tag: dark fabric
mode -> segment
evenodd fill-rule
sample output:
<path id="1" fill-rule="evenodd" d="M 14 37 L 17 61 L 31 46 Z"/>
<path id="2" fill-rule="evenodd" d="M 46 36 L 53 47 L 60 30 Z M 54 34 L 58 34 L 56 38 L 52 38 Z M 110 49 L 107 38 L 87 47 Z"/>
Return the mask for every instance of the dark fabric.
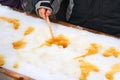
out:
<path id="1" fill-rule="evenodd" d="M 78 25 L 89 28 L 99 31 L 110 34 L 118 36 L 120 33 L 120 0 L 96 0 L 94 4 L 93 3 L 94 0 L 88 1 L 90 0 L 74 0 L 75 5 L 73 9 L 73 12 L 70 18 L 69 23 L 73 23 L 72 24 Z M 92 6 L 94 7 L 91 7 Z"/>
<path id="2" fill-rule="evenodd" d="M 56 15 L 56 19 L 63 21 L 67 22 L 66 21 L 66 13 L 69 2 L 69 0 L 63 0 L 61 4 L 61 6 L 57 14 Z"/>
<path id="3" fill-rule="evenodd" d="M 22 3 L 20 0 L 0 0 L 0 4 L 14 8 L 16 8 L 22 10 L 23 10 Z"/>
<path id="4" fill-rule="evenodd" d="M 33 8 L 34 6 L 35 8 L 35 6 L 38 1 L 42 1 L 40 0 L 31 0 Z"/>
<path id="5" fill-rule="evenodd" d="M 86 0 L 74 0 L 74 4 L 75 4 L 73 8 L 73 12 L 70 18 L 69 22 L 73 24 L 80 25 L 80 27 L 82 23 L 84 18 L 87 16 L 89 8 L 88 5 L 88 1 Z"/>
<path id="6" fill-rule="evenodd" d="M 49 4 L 51 3 L 44 3 L 46 2 L 42 3 L 41 2 L 40 6 L 44 6 L 52 9 L 51 5 Z"/>
<path id="7" fill-rule="evenodd" d="M 33 8 L 32 13 L 37 15 L 35 9 L 36 11 L 35 6 L 37 3 L 38 2 L 42 0 L 31 0 L 31 1 Z"/>

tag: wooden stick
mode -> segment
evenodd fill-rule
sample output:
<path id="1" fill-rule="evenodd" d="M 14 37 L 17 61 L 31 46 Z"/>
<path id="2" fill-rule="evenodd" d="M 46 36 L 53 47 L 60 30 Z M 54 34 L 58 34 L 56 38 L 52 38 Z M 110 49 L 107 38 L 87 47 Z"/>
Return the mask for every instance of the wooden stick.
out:
<path id="1" fill-rule="evenodd" d="M 47 21 L 50 32 L 52 38 L 54 38 L 54 36 L 51 24 L 50 23 L 49 17 L 47 17 Z"/>
<path id="2" fill-rule="evenodd" d="M 18 73 L 12 71 L 4 68 L 0 67 L 0 73 L 2 73 L 8 76 L 17 80 L 36 80 L 34 79 L 29 77 Z"/>

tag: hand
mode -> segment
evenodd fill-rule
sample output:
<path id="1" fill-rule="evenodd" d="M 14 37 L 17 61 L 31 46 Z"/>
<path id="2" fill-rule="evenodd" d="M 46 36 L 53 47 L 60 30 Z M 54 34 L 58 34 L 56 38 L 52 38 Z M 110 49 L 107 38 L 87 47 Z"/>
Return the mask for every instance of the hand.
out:
<path id="1" fill-rule="evenodd" d="M 43 8 L 39 8 L 41 9 L 38 9 L 38 12 L 40 16 L 41 17 L 46 20 L 48 16 L 50 16 L 52 12 L 51 11 L 51 10 Z"/>

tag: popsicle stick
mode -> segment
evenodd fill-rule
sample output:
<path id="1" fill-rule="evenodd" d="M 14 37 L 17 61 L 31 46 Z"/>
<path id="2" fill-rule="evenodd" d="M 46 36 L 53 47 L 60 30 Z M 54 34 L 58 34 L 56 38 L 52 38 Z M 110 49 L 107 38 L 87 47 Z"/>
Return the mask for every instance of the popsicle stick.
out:
<path id="1" fill-rule="evenodd" d="M 54 38 L 54 36 L 51 24 L 50 23 L 49 17 L 47 17 L 47 21 L 50 33 L 52 38 Z"/>

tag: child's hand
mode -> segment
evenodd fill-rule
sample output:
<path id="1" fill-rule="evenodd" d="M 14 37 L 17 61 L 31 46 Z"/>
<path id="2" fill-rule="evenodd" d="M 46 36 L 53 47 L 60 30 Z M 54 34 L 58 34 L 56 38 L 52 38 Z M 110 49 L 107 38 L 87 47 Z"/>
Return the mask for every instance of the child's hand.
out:
<path id="1" fill-rule="evenodd" d="M 46 20 L 48 16 L 50 16 L 52 12 L 51 10 L 43 8 L 39 8 L 41 9 L 38 9 L 39 16 Z"/>

